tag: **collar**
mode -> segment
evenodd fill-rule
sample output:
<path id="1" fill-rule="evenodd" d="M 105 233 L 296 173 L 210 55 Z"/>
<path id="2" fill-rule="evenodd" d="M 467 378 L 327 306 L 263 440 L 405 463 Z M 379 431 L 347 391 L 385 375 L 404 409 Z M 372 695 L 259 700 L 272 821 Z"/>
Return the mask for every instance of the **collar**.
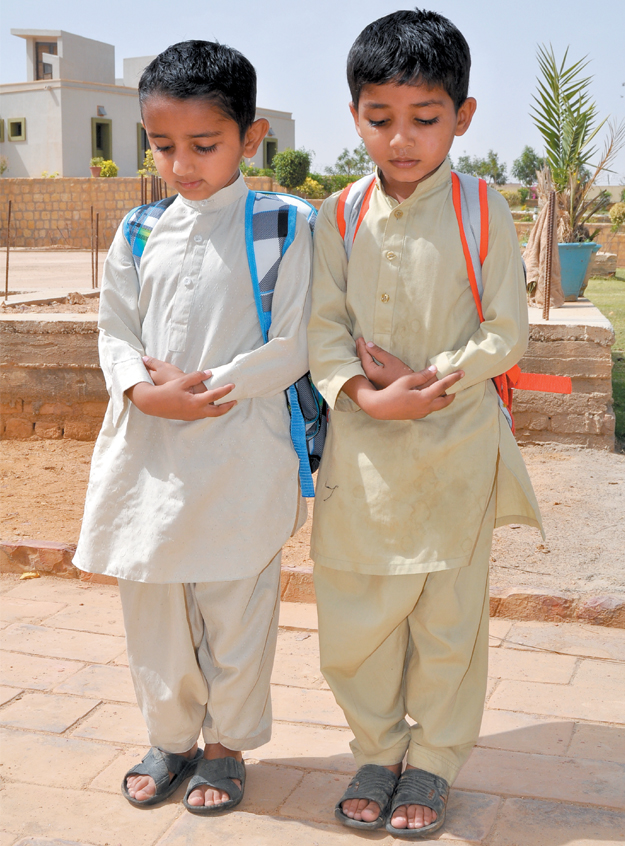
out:
<path id="1" fill-rule="evenodd" d="M 382 183 L 379 168 L 376 168 L 376 185 L 379 190 L 381 195 L 392 209 L 400 205 L 403 208 L 409 208 L 417 202 L 434 193 L 444 187 L 448 186 L 451 181 L 451 162 L 448 156 L 445 159 L 436 171 L 425 179 L 418 183 L 412 194 L 400 204 L 396 199 L 389 196 L 386 192 Z"/>
<path id="2" fill-rule="evenodd" d="M 247 196 L 249 190 L 240 171 L 233 183 L 221 189 L 207 199 L 194 201 L 185 198 L 179 195 L 179 200 L 188 207 L 200 213 L 211 213 L 219 210 Z"/>

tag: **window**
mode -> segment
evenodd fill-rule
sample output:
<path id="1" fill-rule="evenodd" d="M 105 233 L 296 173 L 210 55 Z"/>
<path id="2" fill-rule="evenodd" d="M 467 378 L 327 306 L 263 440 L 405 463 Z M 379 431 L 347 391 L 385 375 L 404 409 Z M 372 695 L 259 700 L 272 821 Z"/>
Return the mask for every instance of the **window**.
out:
<path id="1" fill-rule="evenodd" d="M 137 126 L 137 155 L 138 169 L 143 169 L 143 164 L 147 150 L 149 149 L 147 134 L 142 124 L 138 123 Z"/>
<path id="2" fill-rule="evenodd" d="M 57 42 L 35 42 L 36 64 L 36 80 L 52 79 L 53 65 L 43 61 L 43 54 L 57 55 Z"/>
<path id="3" fill-rule="evenodd" d="M 100 118 L 91 118 L 92 130 L 92 157 L 101 157 L 105 160 L 112 160 L 112 120 Z"/>
<path id="4" fill-rule="evenodd" d="M 273 138 L 264 138 L 263 163 L 263 168 L 270 168 L 272 165 L 273 159 L 278 151 L 278 144 L 277 139 Z"/>
<path id="5" fill-rule="evenodd" d="M 26 118 L 14 118 L 7 120 L 8 134 L 9 141 L 26 141 Z"/>

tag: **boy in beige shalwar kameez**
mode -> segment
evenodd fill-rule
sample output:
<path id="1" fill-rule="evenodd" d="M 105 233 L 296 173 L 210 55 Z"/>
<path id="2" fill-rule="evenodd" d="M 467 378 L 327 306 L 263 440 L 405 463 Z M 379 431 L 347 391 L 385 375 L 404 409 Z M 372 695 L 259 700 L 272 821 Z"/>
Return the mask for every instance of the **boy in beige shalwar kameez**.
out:
<path id="1" fill-rule="evenodd" d="M 358 38 L 347 61 L 355 124 L 378 170 L 370 205 L 355 238 L 349 262 L 337 222 L 337 195 L 324 203 L 316 227 L 309 347 L 311 373 L 331 408 L 331 424 L 318 479 L 311 552 L 315 565 L 322 670 L 354 732 L 353 751 L 360 770 L 335 810 L 343 824 L 366 829 L 384 826 L 398 837 L 427 837 L 443 824 L 448 789 L 477 739 L 487 685 L 488 569 L 493 527 L 511 522 L 540 526 L 539 512 L 521 455 L 500 406 L 491 378 L 516 364 L 526 348 L 528 329 L 523 269 L 514 228 L 506 203 L 498 193 L 489 190 L 489 249 L 483 268 L 485 322 L 480 324 L 470 287 L 452 200 L 449 150 L 454 137 L 467 131 L 476 103 L 467 96 L 470 56 L 462 34 L 442 16 L 420 11 L 395 13 L 369 26 Z M 459 83 L 447 84 L 451 50 Z M 404 756 L 408 765 L 397 785 Z"/>

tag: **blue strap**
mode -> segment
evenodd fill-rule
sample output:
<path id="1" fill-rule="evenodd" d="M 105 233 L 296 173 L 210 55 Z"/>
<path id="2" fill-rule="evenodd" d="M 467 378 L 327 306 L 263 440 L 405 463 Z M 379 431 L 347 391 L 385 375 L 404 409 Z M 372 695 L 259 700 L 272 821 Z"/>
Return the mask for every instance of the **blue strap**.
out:
<path id="1" fill-rule="evenodd" d="M 308 454 L 305 422 L 301 410 L 295 386 L 291 385 L 288 390 L 291 420 L 290 429 L 293 445 L 299 459 L 299 474 L 301 490 L 301 495 L 305 497 L 314 497 L 314 487 Z"/>

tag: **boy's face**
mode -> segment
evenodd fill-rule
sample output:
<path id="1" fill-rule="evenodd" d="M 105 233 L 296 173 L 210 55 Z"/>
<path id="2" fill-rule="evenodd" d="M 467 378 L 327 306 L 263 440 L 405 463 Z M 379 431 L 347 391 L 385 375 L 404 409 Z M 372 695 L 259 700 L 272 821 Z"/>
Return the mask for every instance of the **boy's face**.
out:
<path id="1" fill-rule="evenodd" d="M 242 141 L 238 124 L 221 111 L 216 105 L 199 98 L 181 100 L 171 97 L 156 94 L 149 97 L 143 105 L 142 116 L 158 172 L 167 184 L 188 200 L 205 200 L 237 179 L 241 158 L 254 155 L 269 127 L 265 119 L 255 121 Z"/>
<path id="2" fill-rule="evenodd" d="M 357 110 L 352 103 L 350 107 L 358 133 L 363 140 L 369 155 L 381 171 L 386 191 L 400 202 L 412 194 L 417 184 L 432 174 L 441 165 L 451 148 L 454 137 L 463 135 L 469 126 L 477 105 L 475 99 L 467 98 L 457 112 L 453 101 L 447 92 L 440 86 L 429 87 L 424 84 L 398 84 L 391 82 L 377 85 L 370 84 L 363 87 Z"/>

